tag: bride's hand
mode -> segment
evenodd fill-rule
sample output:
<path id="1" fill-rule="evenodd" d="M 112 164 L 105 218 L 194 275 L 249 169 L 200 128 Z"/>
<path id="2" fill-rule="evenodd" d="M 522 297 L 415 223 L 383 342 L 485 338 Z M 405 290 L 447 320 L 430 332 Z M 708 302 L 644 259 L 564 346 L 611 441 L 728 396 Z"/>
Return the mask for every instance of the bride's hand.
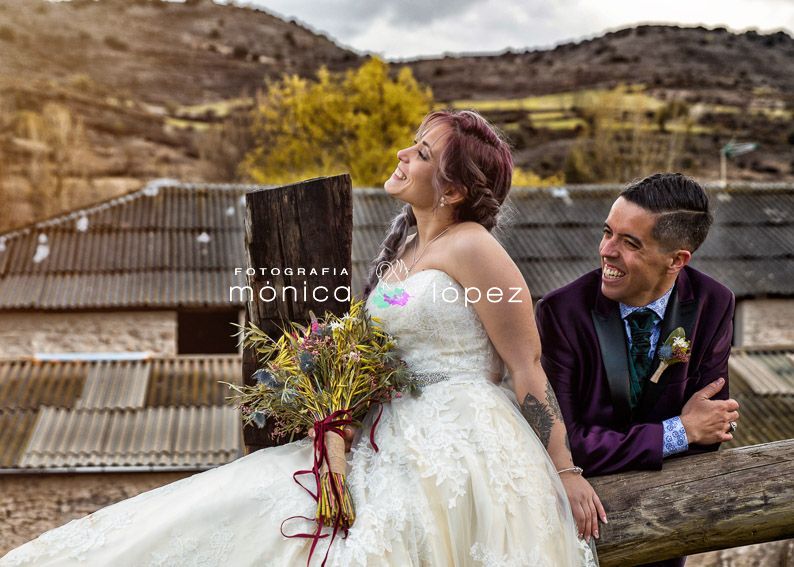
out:
<path id="1" fill-rule="evenodd" d="M 351 449 L 353 440 L 355 436 L 356 432 L 356 428 L 349 425 L 344 427 L 343 434 L 344 432 L 345 450 L 348 453 Z M 313 427 L 308 430 L 308 435 L 311 439 L 315 439 L 315 432 Z"/>
<path id="2" fill-rule="evenodd" d="M 591 536 L 599 539 L 598 519 L 606 523 L 606 513 L 598 496 L 588 481 L 579 474 L 571 472 L 564 472 L 560 475 L 569 500 L 580 537 L 584 537 L 588 543 Z"/>

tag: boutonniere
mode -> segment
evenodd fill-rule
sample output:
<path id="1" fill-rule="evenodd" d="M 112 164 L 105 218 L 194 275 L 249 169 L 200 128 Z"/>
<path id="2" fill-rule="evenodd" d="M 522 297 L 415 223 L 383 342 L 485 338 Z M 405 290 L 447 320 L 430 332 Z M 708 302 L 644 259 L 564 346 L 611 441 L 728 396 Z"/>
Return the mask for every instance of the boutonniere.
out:
<path id="1" fill-rule="evenodd" d="M 690 357 L 691 343 L 686 337 L 683 327 L 678 327 L 670 333 L 659 351 L 660 361 L 659 366 L 650 378 L 651 383 L 652 382 L 657 384 L 663 372 L 670 366 L 676 363 L 683 362 L 688 362 Z"/>

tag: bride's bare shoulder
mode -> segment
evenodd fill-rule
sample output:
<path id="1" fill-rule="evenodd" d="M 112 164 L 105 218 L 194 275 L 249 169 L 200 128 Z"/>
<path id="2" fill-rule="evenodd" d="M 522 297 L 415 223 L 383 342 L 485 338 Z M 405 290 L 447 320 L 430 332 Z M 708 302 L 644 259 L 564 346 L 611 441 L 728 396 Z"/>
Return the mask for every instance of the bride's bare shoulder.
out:
<path id="1" fill-rule="evenodd" d="M 453 240 L 453 253 L 469 255 L 479 250 L 486 251 L 496 246 L 501 247 L 501 245 L 491 232 L 479 223 L 471 221 L 460 222 Z"/>
<path id="2" fill-rule="evenodd" d="M 502 245 L 491 232 L 477 222 L 466 222 L 460 227 L 449 250 L 449 261 L 453 276 L 460 275 L 460 280 L 476 281 L 480 283 L 493 277 L 494 274 L 508 272 L 518 272 L 516 265 Z"/>

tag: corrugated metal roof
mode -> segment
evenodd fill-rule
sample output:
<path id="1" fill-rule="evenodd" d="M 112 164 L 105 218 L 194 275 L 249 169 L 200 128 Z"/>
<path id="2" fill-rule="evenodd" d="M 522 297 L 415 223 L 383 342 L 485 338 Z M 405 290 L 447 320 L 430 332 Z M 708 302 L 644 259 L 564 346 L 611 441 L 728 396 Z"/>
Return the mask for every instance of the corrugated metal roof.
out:
<path id="1" fill-rule="evenodd" d="M 41 406 L 74 407 L 76 401 L 81 395 L 91 363 L 80 361 L 71 361 L 45 362 L 28 359 L 8 359 L 0 361 L 0 409 L 36 409 Z"/>
<path id="2" fill-rule="evenodd" d="M 239 413 L 232 407 L 171 407 L 124 409 L 96 409 L 74 410 L 44 407 L 39 412 L 37 423 L 28 443 L 19 459 L 19 468 L 60 468 L 110 466 L 186 466 L 209 467 L 221 465 L 241 456 L 241 430 Z"/>
<path id="3" fill-rule="evenodd" d="M 225 404 L 231 390 L 220 382 L 241 383 L 241 358 L 237 355 L 194 355 L 190 356 L 158 357 L 141 360 L 84 361 L 72 360 L 0 360 L 0 469 L 33 468 L 68 468 L 136 466 L 205 468 L 228 462 L 242 454 L 241 420 L 237 411 Z"/>
<path id="4" fill-rule="evenodd" d="M 737 374 L 749 388 L 751 392 L 764 395 L 789 395 L 794 396 L 794 354 L 788 351 L 780 350 L 737 350 L 733 352 L 729 361 L 731 372 Z M 790 417 L 794 424 L 794 413 Z"/>
<path id="5" fill-rule="evenodd" d="M 747 184 L 726 189 L 708 187 L 716 221 L 705 243 L 695 254 L 691 265 L 724 283 L 739 297 L 763 295 L 794 295 L 794 187 L 790 184 L 759 185 Z M 505 209 L 505 226 L 498 238 L 521 270 L 534 297 L 538 298 L 599 266 L 597 249 L 604 221 L 614 200 L 623 186 L 601 186 L 563 187 L 544 189 L 516 188 L 512 190 Z M 387 218 L 379 225 L 371 221 L 366 226 L 354 227 L 353 292 L 359 294 L 371 259 L 377 252 L 387 228 Z M 355 218 L 371 219 L 383 211 L 374 209 L 378 190 L 369 190 L 368 199 L 354 199 L 354 207 L 369 208 Z M 381 199 L 392 199 L 380 191 Z"/>
<path id="6" fill-rule="evenodd" d="M 734 348 L 729 360 L 730 378 L 730 394 L 740 405 L 738 427 L 733 440 L 725 445 L 731 447 L 755 444 L 794 438 L 794 349 L 752 349 Z"/>
<path id="7" fill-rule="evenodd" d="M 135 192 L 0 236 L 0 309 L 113 309 L 120 308 L 229 307 L 228 287 L 247 283 L 243 275 L 234 276 L 234 268 L 245 267 L 244 232 L 245 192 L 264 188 L 251 185 L 186 184 L 160 179 Z M 709 187 L 717 223 L 692 264 L 722 281 L 740 297 L 771 294 L 794 295 L 794 187 L 790 184 L 746 184 L 725 189 Z M 604 219 L 622 185 L 560 187 L 547 189 L 513 188 L 505 208 L 505 228 L 496 235 L 519 265 L 536 298 L 598 266 L 597 247 Z M 353 292 L 360 295 L 366 270 L 385 236 L 390 220 L 403 204 L 379 189 L 355 189 L 353 195 Z"/>
<path id="8" fill-rule="evenodd" d="M 150 363 L 146 361 L 131 361 L 126 364 L 116 364 L 112 361 L 104 361 L 89 367 L 83 391 L 75 406 L 80 409 L 101 408 L 139 408 L 144 406 L 150 371 Z"/>
<path id="9" fill-rule="evenodd" d="M 240 385 L 242 376 L 241 359 L 238 355 L 202 356 L 183 356 L 172 358 L 152 359 L 148 388 L 146 395 L 146 406 L 192 406 L 207 405 L 222 406 L 230 393 L 228 387 L 219 383 L 222 381 Z"/>
<path id="10" fill-rule="evenodd" d="M 17 467 L 30 435 L 34 428 L 38 414 L 37 410 L 0 408 L 0 469 Z"/>

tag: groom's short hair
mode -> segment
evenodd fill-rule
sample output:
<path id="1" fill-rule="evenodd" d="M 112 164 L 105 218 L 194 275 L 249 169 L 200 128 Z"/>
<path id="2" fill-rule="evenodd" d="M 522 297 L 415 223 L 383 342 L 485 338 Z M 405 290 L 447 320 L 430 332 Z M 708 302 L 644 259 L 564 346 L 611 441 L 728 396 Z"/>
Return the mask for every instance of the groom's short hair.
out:
<path id="1" fill-rule="evenodd" d="M 713 216 L 709 209 L 709 198 L 702 186 L 691 178 L 679 173 L 657 173 L 633 183 L 623 190 L 620 196 L 658 216 L 651 235 L 666 250 L 684 249 L 694 252 L 703 242 L 713 221 Z"/>

